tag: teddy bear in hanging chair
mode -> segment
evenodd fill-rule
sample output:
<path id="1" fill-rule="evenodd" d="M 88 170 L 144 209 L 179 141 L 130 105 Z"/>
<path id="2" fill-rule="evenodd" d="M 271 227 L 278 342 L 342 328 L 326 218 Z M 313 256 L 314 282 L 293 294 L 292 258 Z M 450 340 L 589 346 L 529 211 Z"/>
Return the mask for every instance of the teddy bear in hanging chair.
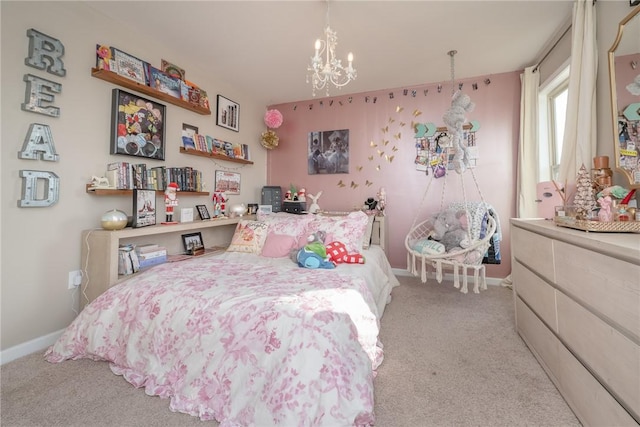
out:
<path id="1" fill-rule="evenodd" d="M 457 173 L 461 174 L 465 171 L 469 164 L 469 159 L 468 150 L 464 143 L 463 132 L 463 126 L 466 119 L 466 113 L 473 111 L 475 105 L 471 100 L 469 96 L 457 90 L 452 97 L 451 107 L 447 110 L 443 116 L 443 121 L 447 126 L 455 152 L 452 162 Z"/>

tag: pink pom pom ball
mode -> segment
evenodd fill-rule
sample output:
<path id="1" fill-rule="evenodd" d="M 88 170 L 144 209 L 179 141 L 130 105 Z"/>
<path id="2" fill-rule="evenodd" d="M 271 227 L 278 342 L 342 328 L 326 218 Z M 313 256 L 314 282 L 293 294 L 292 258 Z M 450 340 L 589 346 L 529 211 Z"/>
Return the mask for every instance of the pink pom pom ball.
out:
<path id="1" fill-rule="evenodd" d="M 277 109 L 273 109 L 266 112 L 264 117 L 264 121 L 268 128 L 275 129 L 281 126 L 283 120 L 283 116 Z"/>

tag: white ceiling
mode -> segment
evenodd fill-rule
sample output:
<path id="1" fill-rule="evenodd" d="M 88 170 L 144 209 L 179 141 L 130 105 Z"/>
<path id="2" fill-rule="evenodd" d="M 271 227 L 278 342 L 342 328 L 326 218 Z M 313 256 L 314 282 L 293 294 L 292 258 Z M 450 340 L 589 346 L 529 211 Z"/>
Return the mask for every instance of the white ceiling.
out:
<path id="1" fill-rule="evenodd" d="M 246 1 L 92 1 L 87 4 L 115 20 L 144 30 L 145 35 L 176 51 L 188 51 L 204 69 L 255 96 L 258 101 L 266 105 L 312 99 L 311 85 L 306 82 L 306 70 L 314 51 L 314 41 L 323 34 L 328 4 L 330 25 L 338 34 L 337 56 L 346 63 L 347 52 L 353 52 L 358 78 L 340 90 L 333 89 L 330 95 L 337 95 L 450 81 L 450 58 L 446 52 L 456 49 L 455 76 L 461 79 L 518 70 L 535 63 L 549 46 L 549 42 L 563 30 L 571 19 L 573 0 L 431 1 L 380 1 L 352 0 Z"/>

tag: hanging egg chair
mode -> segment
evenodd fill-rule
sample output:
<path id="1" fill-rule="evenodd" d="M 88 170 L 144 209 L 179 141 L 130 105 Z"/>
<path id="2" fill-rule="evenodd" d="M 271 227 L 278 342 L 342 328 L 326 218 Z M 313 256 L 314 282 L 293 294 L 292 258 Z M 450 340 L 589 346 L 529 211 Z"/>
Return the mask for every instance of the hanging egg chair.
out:
<path id="1" fill-rule="evenodd" d="M 452 96 L 451 106 L 442 118 L 447 127 L 441 130 L 446 131 L 448 150 L 454 154 L 451 159 L 446 155 L 441 156 L 442 162 L 434 166 L 430 178 L 412 226 L 405 238 L 405 247 L 407 251 L 407 270 L 415 276 L 420 276 L 423 283 L 427 282 L 427 267 L 434 267 L 436 280 L 441 284 L 443 267 L 453 269 L 453 285 L 464 293 L 468 292 L 467 272 L 471 268 L 474 272 L 474 292 L 478 294 L 480 289 L 486 289 L 486 279 L 483 261 L 499 226 L 498 216 L 492 206 L 485 202 L 473 170 L 469 163 L 469 153 L 465 141 L 465 114 L 473 109 L 474 105 L 468 96 L 454 89 L 454 55 L 458 52 L 450 50 L 451 64 Z M 419 220 L 432 183 L 436 179 L 443 179 L 439 211 L 427 215 L 427 219 Z M 462 201 L 450 203 L 444 207 L 447 181 L 454 176 L 454 170 L 460 179 Z M 467 172 L 471 175 L 480 201 L 468 201 L 463 177 Z M 460 274 L 462 274 L 462 286 L 460 282 Z"/>

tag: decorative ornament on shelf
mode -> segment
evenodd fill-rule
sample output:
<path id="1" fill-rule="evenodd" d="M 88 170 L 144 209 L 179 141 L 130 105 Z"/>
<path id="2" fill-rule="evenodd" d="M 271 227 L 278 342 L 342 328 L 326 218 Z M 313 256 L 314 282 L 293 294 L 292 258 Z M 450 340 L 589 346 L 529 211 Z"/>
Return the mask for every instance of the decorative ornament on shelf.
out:
<path id="1" fill-rule="evenodd" d="M 128 222 L 128 218 L 125 212 L 120 210 L 114 209 L 104 213 L 101 218 L 101 225 L 103 229 L 110 230 L 120 230 L 125 228 Z"/>
<path id="2" fill-rule="evenodd" d="M 273 129 L 276 129 L 281 126 L 283 121 L 283 117 L 281 113 L 277 109 L 267 110 L 264 117 L 264 122 L 269 129 L 261 134 L 261 145 L 268 149 L 273 149 L 278 146 L 279 140 L 278 136 Z"/>

